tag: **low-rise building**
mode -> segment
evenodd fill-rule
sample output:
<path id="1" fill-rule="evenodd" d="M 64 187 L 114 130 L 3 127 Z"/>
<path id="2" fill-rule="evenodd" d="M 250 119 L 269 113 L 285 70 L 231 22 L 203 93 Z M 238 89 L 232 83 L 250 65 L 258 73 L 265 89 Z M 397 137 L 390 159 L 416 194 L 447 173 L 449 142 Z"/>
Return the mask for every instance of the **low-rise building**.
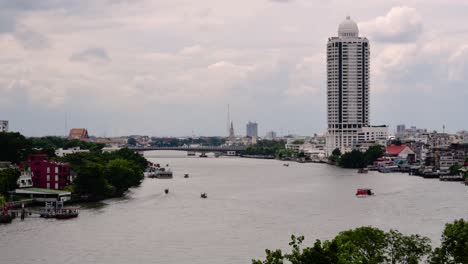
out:
<path id="1" fill-rule="evenodd" d="M 81 147 L 76 147 L 74 148 L 65 149 L 61 148 L 55 150 L 55 155 L 59 157 L 64 157 L 65 155 L 79 153 L 86 153 L 90 151 L 88 150 L 84 150 L 79 148 Z"/>
<path id="2" fill-rule="evenodd" d="M 122 147 L 126 145 L 128 141 L 128 139 L 124 138 L 96 138 L 95 141 L 95 143 L 105 144 L 108 147 Z"/>
<path id="3" fill-rule="evenodd" d="M 43 154 L 37 154 L 33 155 L 30 155 L 26 163 L 22 164 L 21 169 L 30 171 L 32 180 L 33 187 L 57 190 L 62 190 L 64 187 L 69 185 L 73 180 L 70 167 L 68 164 L 49 161 L 47 155 Z"/>
<path id="4" fill-rule="evenodd" d="M 404 144 L 400 145 L 395 145 L 391 144 L 386 147 L 386 155 L 392 157 L 394 157 L 402 159 L 407 159 L 414 163 L 415 160 L 415 152 L 408 146 Z"/>
<path id="5" fill-rule="evenodd" d="M 32 176 L 31 170 L 29 169 L 22 171 L 20 176 L 17 181 L 17 184 L 19 188 L 26 188 L 33 187 Z"/>

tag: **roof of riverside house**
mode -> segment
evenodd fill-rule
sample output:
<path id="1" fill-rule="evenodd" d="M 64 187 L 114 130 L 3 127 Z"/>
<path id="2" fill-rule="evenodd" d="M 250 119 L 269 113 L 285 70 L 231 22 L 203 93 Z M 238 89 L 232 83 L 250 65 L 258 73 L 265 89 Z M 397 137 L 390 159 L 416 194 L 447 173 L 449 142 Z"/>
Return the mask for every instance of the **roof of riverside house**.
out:
<path id="1" fill-rule="evenodd" d="M 400 145 L 395 145 L 391 144 L 393 145 L 388 145 L 386 148 L 386 153 L 390 155 L 397 155 L 407 147 L 409 147 L 408 146 L 404 144 Z"/>
<path id="2" fill-rule="evenodd" d="M 19 194 L 48 194 L 67 195 L 71 195 L 71 192 L 61 190 L 57 190 L 40 188 L 23 188 L 19 189 L 15 189 L 14 193 Z"/>

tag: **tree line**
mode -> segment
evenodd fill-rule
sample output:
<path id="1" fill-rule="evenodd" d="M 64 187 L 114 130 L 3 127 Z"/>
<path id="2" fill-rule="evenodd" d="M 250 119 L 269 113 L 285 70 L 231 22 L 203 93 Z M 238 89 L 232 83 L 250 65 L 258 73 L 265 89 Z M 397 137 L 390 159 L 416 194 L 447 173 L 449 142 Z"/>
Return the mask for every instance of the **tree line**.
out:
<path id="1" fill-rule="evenodd" d="M 317 239 L 311 247 L 303 247 L 304 236 L 291 236 L 290 252 L 284 254 L 282 250 L 266 250 L 266 259 L 252 260 L 252 264 L 280 264 L 284 263 L 299 264 L 415 264 L 419 263 L 440 264 L 468 264 L 468 222 L 460 219 L 446 225 L 441 237 L 440 246 L 432 249 L 430 239 L 419 235 L 405 235 L 395 230 L 385 231 L 372 227 L 362 227 L 341 232 L 331 240 L 321 241 Z"/>
<path id="2" fill-rule="evenodd" d="M 333 151 L 329 157 L 329 161 L 340 166 L 344 168 L 363 168 L 371 164 L 379 158 L 385 155 L 385 150 L 383 146 L 375 145 L 370 147 L 364 152 L 356 149 L 346 153 L 342 154 L 338 148 Z"/>

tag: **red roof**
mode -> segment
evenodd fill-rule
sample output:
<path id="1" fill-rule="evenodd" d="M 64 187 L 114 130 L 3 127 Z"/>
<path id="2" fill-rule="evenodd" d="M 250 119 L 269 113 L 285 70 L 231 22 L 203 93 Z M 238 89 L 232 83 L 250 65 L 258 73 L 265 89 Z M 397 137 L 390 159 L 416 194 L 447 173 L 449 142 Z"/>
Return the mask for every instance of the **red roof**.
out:
<path id="1" fill-rule="evenodd" d="M 399 155 L 400 152 L 404 150 L 404 149 L 408 146 L 404 144 L 400 145 L 395 145 L 391 144 L 393 145 L 388 145 L 386 148 L 386 153 L 389 155 Z"/>

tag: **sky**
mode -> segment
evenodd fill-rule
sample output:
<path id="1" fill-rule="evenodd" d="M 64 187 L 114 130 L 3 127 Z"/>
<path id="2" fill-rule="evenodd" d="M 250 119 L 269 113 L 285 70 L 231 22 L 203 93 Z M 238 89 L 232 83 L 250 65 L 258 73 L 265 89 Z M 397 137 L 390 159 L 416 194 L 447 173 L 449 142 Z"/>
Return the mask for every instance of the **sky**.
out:
<path id="1" fill-rule="evenodd" d="M 348 15 L 359 24 L 360 36 L 368 37 L 371 47 L 371 75 L 370 79 L 371 125 L 388 124 L 392 133 L 398 123 L 441 131 L 444 124 L 449 133 L 468 128 L 468 0 L 425 0 L 385 1 L 363 0 L 346 1 L 330 0 L 89 0 L 0 0 L 0 120 L 9 120 L 11 130 L 20 132 L 28 136 L 65 135 L 71 127 L 84 127 L 94 136 L 115 136 L 137 134 L 157 136 L 227 135 L 227 107 L 228 103 L 236 134 L 244 134 L 247 121 L 258 121 L 260 136 L 271 130 L 281 134 L 312 135 L 326 131 L 326 44 L 329 37 L 336 36 L 339 23 Z"/>

